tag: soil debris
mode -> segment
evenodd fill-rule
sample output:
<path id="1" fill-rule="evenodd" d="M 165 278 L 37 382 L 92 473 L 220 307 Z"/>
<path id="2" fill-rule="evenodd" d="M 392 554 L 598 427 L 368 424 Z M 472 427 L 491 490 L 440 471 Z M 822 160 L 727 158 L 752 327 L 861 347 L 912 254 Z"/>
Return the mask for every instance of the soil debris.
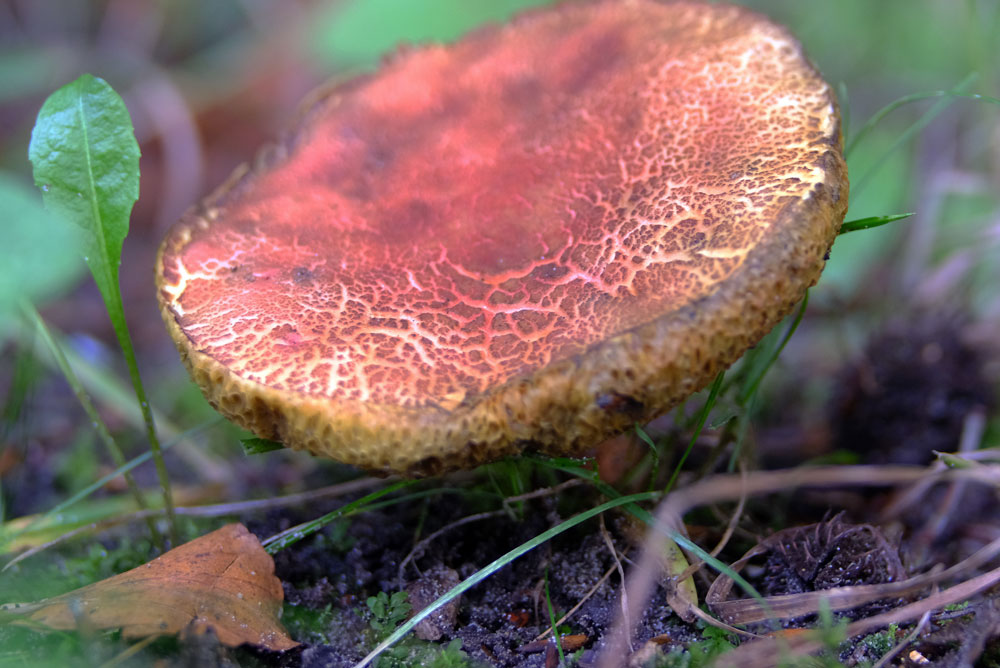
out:
<path id="1" fill-rule="evenodd" d="M 987 354 L 962 340 L 962 323 L 950 320 L 924 319 L 893 325 L 870 341 L 860 359 L 843 371 L 837 385 L 841 390 L 833 403 L 830 422 L 836 447 L 857 452 L 865 463 L 926 464 L 934 458 L 933 451 L 956 451 L 966 416 L 974 410 L 992 408 L 996 402 L 994 389 L 983 373 Z"/>

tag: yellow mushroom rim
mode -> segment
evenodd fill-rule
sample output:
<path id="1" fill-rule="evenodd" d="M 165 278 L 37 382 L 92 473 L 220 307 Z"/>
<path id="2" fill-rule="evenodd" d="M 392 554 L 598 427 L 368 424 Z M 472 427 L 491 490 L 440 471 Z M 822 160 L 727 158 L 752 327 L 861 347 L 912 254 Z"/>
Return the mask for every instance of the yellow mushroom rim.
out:
<path id="1" fill-rule="evenodd" d="M 585 0 L 525 13 L 506 25 L 479 30 L 456 43 L 400 51 L 373 74 L 332 88 L 305 111 L 297 128 L 173 226 L 161 248 L 156 269 L 163 318 L 195 381 L 219 412 L 262 437 L 378 472 L 419 475 L 467 467 L 530 449 L 554 455 L 581 453 L 604 439 L 661 414 L 706 384 L 787 315 L 817 278 L 846 211 L 848 187 L 835 97 L 787 31 L 755 13 L 731 6 L 652 0 Z"/>

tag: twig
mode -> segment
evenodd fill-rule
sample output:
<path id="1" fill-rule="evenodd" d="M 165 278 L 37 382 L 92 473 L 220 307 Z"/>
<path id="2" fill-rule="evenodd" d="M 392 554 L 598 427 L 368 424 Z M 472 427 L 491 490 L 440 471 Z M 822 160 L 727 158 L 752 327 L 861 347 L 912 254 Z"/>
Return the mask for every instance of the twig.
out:
<path id="1" fill-rule="evenodd" d="M 616 565 L 612 565 L 579 601 L 555 623 L 555 627 L 562 625 L 600 588 L 617 569 Z M 541 640 L 549 636 L 552 632 L 551 626 L 537 636 L 532 642 Z"/>
<path id="2" fill-rule="evenodd" d="M 512 503 L 547 496 L 556 495 L 568 488 L 582 484 L 582 480 L 574 478 L 553 487 L 536 490 L 517 496 L 505 498 L 503 502 L 504 509 L 495 511 L 490 511 L 464 517 L 437 530 L 424 538 L 414 546 L 399 565 L 397 578 L 401 590 L 404 586 L 404 572 L 406 565 L 422 554 L 427 545 L 441 535 L 455 528 L 469 523 L 508 513 L 510 503 Z"/>
<path id="3" fill-rule="evenodd" d="M 889 651 L 885 653 L 872 668 L 883 668 L 888 665 L 892 660 L 912 642 L 917 638 L 929 621 L 932 612 L 929 610 L 923 614 L 918 622 L 907 636 L 901 641 L 892 647 Z"/>
<path id="4" fill-rule="evenodd" d="M 394 477 L 385 479 L 365 477 L 315 490 L 267 499 L 198 506 L 175 506 L 175 514 L 179 516 L 202 517 L 211 517 L 237 514 L 270 508 L 293 505 L 321 498 L 332 497 L 349 494 L 392 481 Z M 73 529 L 46 543 L 31 548 L 11 559 L 0 571 L 5 571 L 21 561 L 83 533 L 107 529 L 122 524 L 158 517 L 166 514 L 163 508 L 133 512 L 99 521 Z"/>
<path id="5" fill-rule="evenodd" d="M 915 544 L 922 552 L 927 550 L 942 534 L 969 484 L 966 480 L 957 479 L 951 482 L 942 501 L 914 537 Z M 963 428 L 960 439 L 958 452 L 963 455 L 975 450 L 981 442 L 986 426 L 986 413 L 984 408 L 976 407 L 967 414 L 963 422 Z"/>
<path id="6" fill-rule="evenodd" d="M 939 479 L 949 479 L 956 476 L 978 479 L 995 485 L 1000 479 L 996 472 L 974 469 L 931 471 L 924 467 L 894 466 L 855 466 L 804 468 L 753 473 L 743 478 L 736 475 L 716 475 L 682 489 L 674 491 L 661 502 L 655 517 L 655 530 L 648 531 L 640 560 L 628 583 L 630 618 L 637 618 L 652 592 L 658 568 L 658 558 L 667 535 L 682 525 L 681 518 L 690 508 L 743 495 L 754 495 L 807 486 L 881 486 L 908 483 L 929 476 Z M 597 663 L 599 668 L 614 668 L 620 664 L 627 643 L 623 619 L 618 618 Z"/>
<path id="7" fill-rule="evenodd" d="M 899 624 L 920 617 L 929 611 L 964 601 L 1000 583 L 1000 567 L 926 598 L 879 615 L 859 620 L 848 625 L 846 632 L 847 638 L 863 635 L 894 623 Z M 716 664 L 720 668 L 728 667 L 747 668 L 761 668 L 774 665 L 774 658 L 782 647 L 795 653 L 804 654 L 815 652 L 823 647 L 822 641 L 806 636 L 788 636 L 781 634 L 742 646 L 719 657 Z"/>
<path id="8" fill-rule="evenodd" d="M 401 590 L 405 587 L 404 574 L 406 566 L 416 558 L 422 555 L 428 544 L 440 536 L 452 530 L 473 522 L 504 515 L 505 510 L 496 510 L 465 516 L 438 529 L 425 537 L 416 544 L 401 562 L 398 568 L 397 578 L 399 589 Z"/>
<path id="9" fill-rule="evenodd" d="M 627 594 L 625 585 L 626 581 L 623 567 L 611 537 L 606 528 L 603 514 L 599 519 L 600 532 L 605 543 L 608 548 L 620 577 L 621 589 L 620 603 L 622 612 L 624 625 L 630 639 L 631 638 L 631 620 L 628 615 Z M 631 639 L 629 644 L 629 651 L 632 650 Z"/>

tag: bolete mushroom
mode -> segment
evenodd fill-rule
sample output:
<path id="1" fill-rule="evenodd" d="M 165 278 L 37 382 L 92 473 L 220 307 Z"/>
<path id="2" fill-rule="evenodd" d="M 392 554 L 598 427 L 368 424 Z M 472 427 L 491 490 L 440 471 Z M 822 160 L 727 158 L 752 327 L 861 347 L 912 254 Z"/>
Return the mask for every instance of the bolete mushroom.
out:
<path id="1" fill-rule="evenodd" d="M 195 381 L 218 411 L 260 436 L 375 471 L 417 474 L 466 467 L 528 449 L 556 455 L 579 452 L 638 422 L 657 416 L 703 386 L 771 329 L 817 279 L 846 210 L 848 187 L 835 97 L 786 30 L 743 8 L 702 3 L 651 0 L 583 0 L 525 13 L 506 25 L 478 30 L 455 44 L 401 50 L 372 74 L 331 88 L 306 109 L 297 128 L 174 225 L 159 251 L 157 283 L 163 317 Z"/>

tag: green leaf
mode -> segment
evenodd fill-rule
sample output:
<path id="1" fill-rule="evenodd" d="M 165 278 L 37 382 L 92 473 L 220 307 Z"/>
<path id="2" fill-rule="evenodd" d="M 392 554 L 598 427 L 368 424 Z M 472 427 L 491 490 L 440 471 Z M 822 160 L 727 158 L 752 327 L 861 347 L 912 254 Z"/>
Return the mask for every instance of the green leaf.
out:
<path id="1" fill-rule="evenodd" d="M 274 441 L 266 439 L 254 437 L 240 439 L 245 455 L 252 455 L 265 453 L 274 451 L 284 449 L 284 445 Z"/>
<path id="2" fill-rule="evenodd" d="M 909 213 L 867 217 L 850 221 L 844 222 L 839 233 L 841 235 L 853 232 L 882 226 L 889 223 L 905 219 L 915 215 L 913 211 Z"/>
<path id="3" fill-rule="evenodd" d="M 958 469 L 976 468 L 979 464 L 962 456 L 950 453 L 934 451 L 934 453 L 940 461 L 950 468 Z"/>
<path id="4" fill-rule="evenodd" d="M 111 304 L 119 300 L 118 274 L 122 245 L 128 232 L 131 209 L 139 194 L 139 151 L 128 112 L 120 96 L 104 80 L 85 74 L 53 93 L 46 101 L 39 112 L 29 146 L 29 158 L 33 164 L 35 184 L 42 190 L 44 203 L 50 210 L 80 227 L 79 247 L 109 308 L 109 314 L 117 329 L 116 315 Z"/>
<path id="5" fill-rule="evenodd" d="M 29 146 L 29 158 L 33 164 L 35 184 L 41 189 L 46 207 L 71 223 L 79 233 L 78 245 L 102 295 L 108 315 L 125 358 L 129 374 L 146 427 L 147 436 L 156 466 L 172 537 L 177 541 L 169 477 L 162 457 L 151 410 L 142 383 L 125 317 L 118 280 L 122 246 L 129 229 L 129 216 L 139 193 L 139 151 L 128 112 L 120 96 L 104 80 L 85 74 L 48 97 L 38 114 Z"/>
<path id="6" fill-rule="evenodd" d="M 64 292 L 79 280 L 83 266 L 74 247 L 75 238 L 65 224 L 43 208 L 36 191 L 7 173 L 0 172 L 0 202 L 3 202 L 4 214 L 2 241 L 0 245 L 0 309 L 0 329 L 14 321 L 13 316 L 21 298 L 37 304 Z"/>
<path id="7" fill-rule="evenodd" d="M 261 543 L 264 548 L 269 554 L 273 554 L 317 532 L 334 521 L 342 517 L 347 517 L 357 512 L 376 507 L 375 501 L 400 489 L 418 483 L 418 478 L 398 481 L 338 508 L 319 518 L 297 525 L 264 539 Z"/>

